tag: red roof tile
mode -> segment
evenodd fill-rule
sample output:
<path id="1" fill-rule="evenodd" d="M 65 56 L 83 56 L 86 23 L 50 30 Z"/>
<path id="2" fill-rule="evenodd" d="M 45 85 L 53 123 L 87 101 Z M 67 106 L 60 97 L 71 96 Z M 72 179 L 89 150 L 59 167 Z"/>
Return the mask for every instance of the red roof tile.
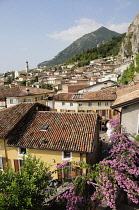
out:
<path id="1" fill-rule="evenodd" d="M 107 88 L 94 92 L 82 93 L 78 94 L 80 93 L 75 94 L 69 93 L 61 93 L 54 96 L 54 100 L 57 101 L 67 100 L 68 101 L 78 101 L 95 100 L 107 100 L 114 101 L 116 98 L 116 87 L 109 87 L 111 88 Z M 81 96 L 82 94 L 82 97 L 78 97 L 79 95 Z M 77 94 L 77 98 L 76 96 Z"/>
<path id="2" fill-rule="evenodd" d="M 139 99 L 139 82 L 138 84 L 130 86 L 124 86 L 119 89 L 116 93 L 117 97 L 112 106 L 112 108 L 116 108 L 121 107 L 128 103 L 133 102 L 134 102 Z"/>
<path id="3" fill-rule="evenodd" d="M 20 103 L 14 106 L 12 106 L 8 108 L 1 110 L 0 111 L 0 138 L 6 138 L 6 137 L 11 130 L 18 124 L 20 120 L 22 120 L 25 115 L 29 112 L 30 112 L 31 109 L 35 109 L 38 105 L 42 107 L 44 107 L 44 105 L 37 103 L 23 102 L 25 103 Z"/>
<path id="4" fill-rule="evenodd" d="M 0 97 L 15 97 L 20 96 L 33 95 L 46 94 L 54 92 L 54 91 L 46 89 L 37 88 L 31 87 L 22 86 L 18 86 L 18 87 L 9 88 L 5 90 L 0 91 Z M 26 89 L 29 89 L 29 92 L 27 93 Z"/>
<path id="5" fill-rule="evenodd" d="M 13 133 L 8 136 L 9 140 L 8 141 L 8 146 L 24 147 L 29 148 L 35 148 L 55 150 L 62 150 L 80 152 L 92 152 L 92 146 L 94 141 L 94 137 L 97 131 L 97 124 L 98 114 L 71 113 L 67 113 L 47 112 L 33 112 L 27 119 L 23 121 L 17 129 L 13 131 Z M 43 126 L 49 127 L 43 132 Z"/>

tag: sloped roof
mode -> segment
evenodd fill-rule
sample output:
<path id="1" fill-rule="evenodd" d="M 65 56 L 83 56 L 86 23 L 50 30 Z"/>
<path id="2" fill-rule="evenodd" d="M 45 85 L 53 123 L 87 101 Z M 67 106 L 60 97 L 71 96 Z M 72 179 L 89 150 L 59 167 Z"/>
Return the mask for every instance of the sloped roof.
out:
<path id="1" fill-rule="evenodd" d="M 96 133 L 98 114 L 70 113 L 61 113 L 49 111 L 42 112 L 33 112 L 27 119 L 22 122 L 18 128 L 11 133 L 8 137 L 8 141 L 7 145 L 10 146 L 33 148 L 56 150 L 64 151 L 63 150 L 69 151 L 80 152 L 92 152 L 93 147 L 94 137 Z"/>
<path id="2" fill-rule="evenodd" d="M 117 97 L 112 106 L 112 108 L 116 108 L 125 106 L 131 104 L 139 102 L 139 83 L 135 84 L 137 85 L 128 86 L 124 86 L 119 89 L 116 93 Z"/>
<path id="3" fill-rule="evenodd" d="M 107 100 L 114 101 L 116 98 L 116 87 L 109 87 L 111 88 L 106 88 L 95 92 L 81 93 L 74 94 L 70 93 L 61 93 L 54 96 L 54 100 L 57 101 L 67 100 L 68 101 L 81 101 L 92 100 L 90 101 L 95 100 L 95 101 L 98 100 Z M 81 95 L 84 97 L 80 98 L 82 97 L 77 98 L 79 97 L 74 97 L 74 95 Z"/>
<path id="4" fill-rule="evenodd" d="M 33 95 L 46 94 L 54 92 L 53 90 L 44 89 L 40 88 L 29 87 L 23 86 L 16 86 L 18 87 L 9 88 L 5 90 L 0 91 L 0 97 L 15 97 L 22 96 L 31 95 L 29 96 Z M 26 89 L 29 89 L 28 94 L 26 90 Z"/>
<path id="5" fill-rule="evenodd" d="M 14 106 L 0 110 L 0 138 L 6 138 L 6 137 L 11 130 L 20 122 L 27 113 L 31 111 L 31 109 L 35 109 L 36 107 L 36 106 L 40 105 L 40 106 L 44 107 L 44 105 L 37 103 L 26 102 L 22 102 Z"/>

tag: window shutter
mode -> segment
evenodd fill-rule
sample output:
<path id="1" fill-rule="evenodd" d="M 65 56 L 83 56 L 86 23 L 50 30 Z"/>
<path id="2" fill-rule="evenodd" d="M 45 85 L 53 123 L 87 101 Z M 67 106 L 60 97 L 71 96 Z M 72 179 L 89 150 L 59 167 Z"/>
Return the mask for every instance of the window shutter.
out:
<path id="1" fill-rule="evenodd" d="M 109 110 L 109 119 L 111 119 L 111 110 Z"/>
<path id="2" fill-rule="evenodd" d="M 77 174 L 77 167 L 73 165 L 72 167 L 74 168 L 72 171 L 72 178 L 76 178 Z"/>
<path id="3" fill-rule="evenodd" d="M 19 169 L 18 159 L 14 159 L 14 164 L 15 170 L 16 172 L 20 170 Z"/>
<path id="4" fill-rule="evenodd" d="M 8 162 L 6 157 L 2 157 L 3 170 L 7 169 L 6 168 L 6 163 Z"/>
<path id="5" fill-rule="evenodd" d="M 105 110 L 102 110 L 102 116 L 105 116 Z"/>
<path id="6" fill-rule="evenodd" d="M 57 177 L 58 175 L 58 181 L 61 181 L 62 179 L 62 171 L 58 171 Z M 59 165 L 61 164 L 56 164 Z"/>

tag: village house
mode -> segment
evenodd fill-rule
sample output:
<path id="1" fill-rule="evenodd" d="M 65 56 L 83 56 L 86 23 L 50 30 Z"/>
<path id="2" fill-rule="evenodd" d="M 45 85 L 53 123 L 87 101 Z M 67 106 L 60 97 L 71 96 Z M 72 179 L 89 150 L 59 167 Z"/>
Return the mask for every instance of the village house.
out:
<path id="1" fill-rule="evenodd" d="M 51 165 L 51 170 L 57 169 L 55 167 L 64 161 L 84 161 L 87 163 L 93 164 L 97 162 L 101 152 L 100 150 L 99 133 L 99 116 L 95 113 L 90 114 L 80 113 L 62 113 L 47 111 L 50 108 L 38 103 L 21 103 L 16 105 L 0 111 L 0 117 L 1 121 L 0 130 L 0 166 L 1 170 L 5 170 L 5 163 L 7 162 L 11 168 L 18 172 L 23 163 L 23 154 L 27 155 L 29 149 L 31 154 Z M 74 170 L 67 173 L 58 174 L 54 174 L 54 179 L 61 178 L 74 178 L 77 174 L 78 170 Z"/>
<path id="2" fill-rule="evenodd" d="M 70 112 L 94 113 L 98 113 L 102 118 L 102 125 L 106 125 L 104 124 L 115 115 L 117 114 L 117 112 L 111 109 L 111 106 L 114 101 L 115 101 L 116 97 L 115 90 L 116 92 L 117 87 L 115 86 L 113 87 L 111 87 L 100 90 L 95 92 L 79 93 L 62 93 L 55 95 L 54 94 L 53 101 L 54 105 L 53 106 L 54 110 L 58 112 Z M 50 106 L 52 106 L 53 105 L 48 102 L 47 105 Z"/>
<path id="3" fill-rule="evenodd" d="M 115 83 L 114 82 L 110 80 L 106 80 L 105 82 L 97 82 L 97 83 L 86 87 L 79 90 L 78 89 L 78 93 L 90 92 L 94 92 L 103 89 L 101 88 L 106 88 L 114 85 Z"/>
<path id="4" fill-rule="evenodd" d="M 126 128 L 127 132 L 131 133 L 133 136 L 138 135 L 139 135 L 139 83 L 135 84 L 137 85 L 128 86 L 124 86 L 116 92 L 117 97 L 113 104 L 111 108 L 115 110 L 120 109 L 121 111 L 120 116 L 121 114 L 121 124 Z"/>
<path id="5" fill-rule="evenodd" d="M 52 90 L 38 88 L 22 86 L 16 86 L 18 87 L 9 88 L 1 91 L 0 94 L 0 98 L 3 98 L 5 102 L 5 107 L 9 107 L 22 102 L 34 102 L 39 101 L 39 103 L 46 105 L 46 99 L 50 94 L 54 94 L 54 91 Z M 1 105 L 3 109 L 3 104 L 4 103 L 0 104 L 0 108 L 1 110 Z"/>
<path id="6" fill-rule="evenodd" d="M 103 82 L 107 80 L 111 80 L 115 82 L 117 82 L 117 79 L 119 74 L 114 72 L 106 74 L 98 79 L 98 82 Z"/>
<path id="7" fill-rule="evenodd" d="M 88 84 L 86 83 L 77 83 L 73 84 L 69 83 L 71 84 L 62 84 L 61 87 L 62 85 L 62 90 L 59 92 L 64 93 L 77 93 L 79 89 L 83 88 L 88 87 Z"/>

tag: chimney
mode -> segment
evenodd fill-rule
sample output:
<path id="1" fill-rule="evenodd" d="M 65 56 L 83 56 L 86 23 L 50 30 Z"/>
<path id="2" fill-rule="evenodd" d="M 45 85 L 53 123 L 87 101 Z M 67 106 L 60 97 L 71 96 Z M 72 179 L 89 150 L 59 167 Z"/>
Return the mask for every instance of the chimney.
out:
<path id="1" fill-rule="evenodd" d="M 29 88 L 26 88 L 26 92 L 28 96 L 29 94 Z"/>

